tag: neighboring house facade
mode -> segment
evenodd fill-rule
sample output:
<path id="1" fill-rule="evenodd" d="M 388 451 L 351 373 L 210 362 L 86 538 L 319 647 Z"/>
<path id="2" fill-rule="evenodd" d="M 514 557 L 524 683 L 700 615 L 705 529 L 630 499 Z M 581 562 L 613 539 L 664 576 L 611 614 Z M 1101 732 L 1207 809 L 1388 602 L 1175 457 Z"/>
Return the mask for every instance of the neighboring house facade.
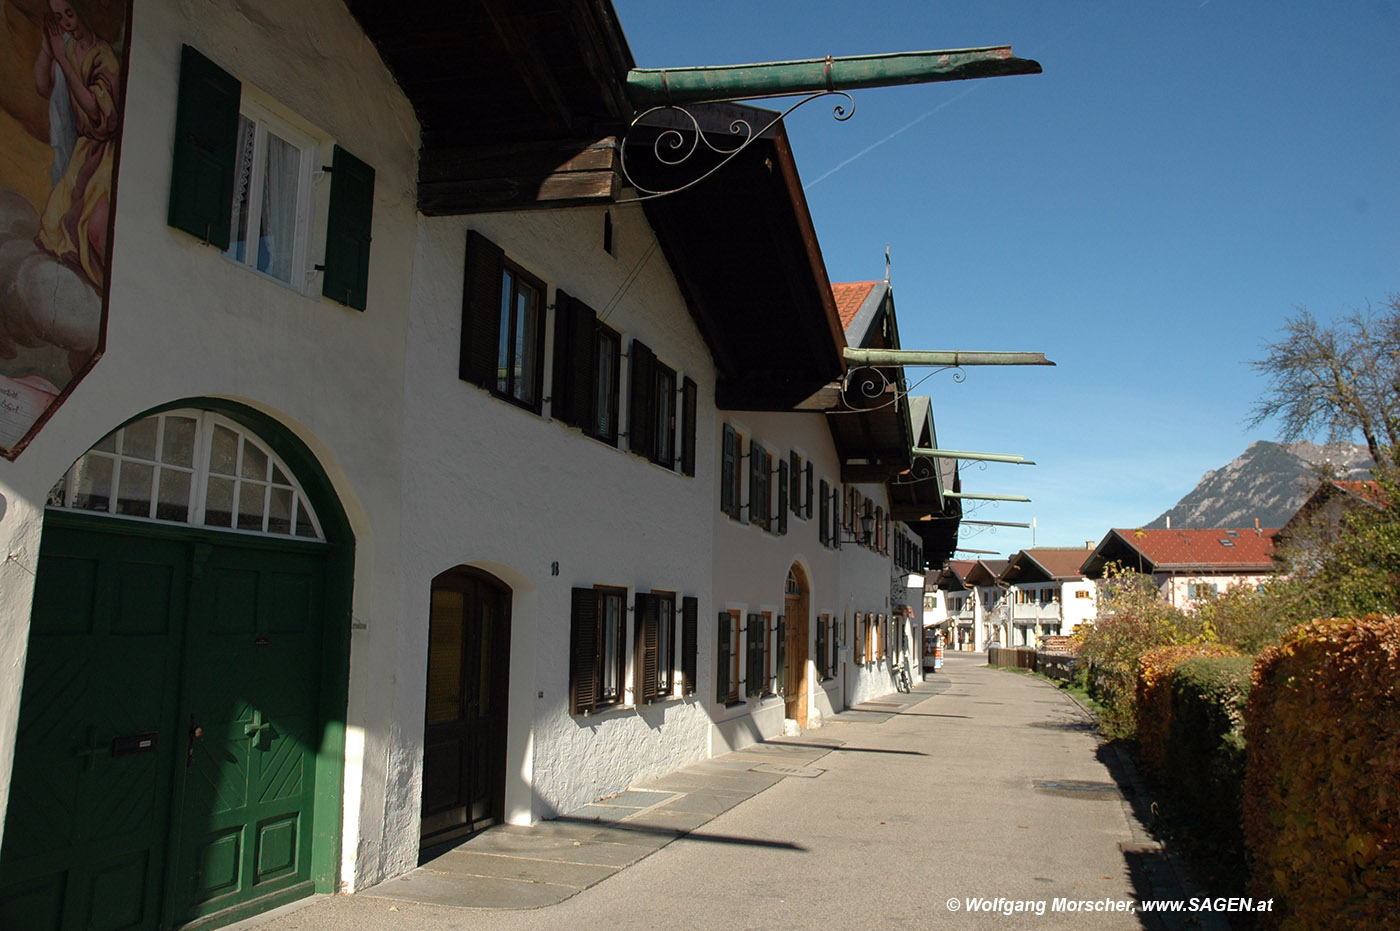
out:
<path id="1" fill-rule="evenodd" d="M 1011 623 L 1011 646 L 1036 646 L 1043 637 L 1072 634 L 1078 625 L 1095 617 L 1095 583 L 1081 575 L 1079 569 L 1088 551 L 1084 548 L 1033 548 L 1019 551 L 1011 557 L 1000 578 L 1008 586 L 1005 597 Z"/>
<path id="2" fill-rule="evenodd" d="M 1376 481 L 1345 481 L 1323 481 L 1286 523 L 1274 535 L 1276 552 L 1291 548 L 1295 550 L 1307 551 L 1335 539 L 1347 515 L 1356 512 L 1381 509 L 1387 506 L 1385 493 Z"/>
<path id="3" fill-rule="evenodd" d="M 113 915 L 130 925 L 228 922 L 315 892 L 354 891 L 413 868 L 421 852 L 497 821 L 523 824 L 571 810 L 641 780 L 889 691 L 927 551 L 953 514 L 937 494 L 915 519 L 894 519 L 892 481 L 912 468 L 908 402 L 850 407 L 844 345 L 898 346 L 888 282 L 871 285 L 849 321 L 837 309 L 781 123 L 726 168 L 723 183 L 639 206 L 622 206 L 615 134 L 632 115 L 622 84 L 631 56 L 606 4 L 568 4 L 573 30 L 546 33 L 528 56 L 486 21 L 532 36 L 530 13 L 464 3 L 440 16 L 441 58 L 425 57 L 421 30 L 377 4 L 254 0 L 234 8 L 150 0 L 124 33 L 124 126 L 100 358 L 0 471 L 0 663 L 17 672 L 0 684 L 0 918 L 63 925 L 79 913 Z M 713 110 L 719 133 L 749 107 Z"/>
<path id="4" fill-rule="evenodd" d="M 1088 579 L 1101 580 L 1110 566 L 1151 576 L 1165 600 L 1176 607 L 1190 609 L 1199 599 L 1224 592 L 1235 586 L 1257 587 L 1273 573 L 1273 529 L 1249 528 L 1223 528 L 1190 530 L 1144 529 L 1117 529 L 1110 531 L 1083 562 L 1081 572 Z"/>
<path id="5" fill-rule="evenodd" d="M 1010 615 L 1005 600 L 1005 587 L 999 577 L 1007 565 L 1008 560 L 949 560 L 937 578 L 936 585 L 943 594 L 944 618 L 939 621 L 947 626 L 945 642 L 948 648 L 963 651 L 984 651 L 989 643 L 1010 644 Z"/>

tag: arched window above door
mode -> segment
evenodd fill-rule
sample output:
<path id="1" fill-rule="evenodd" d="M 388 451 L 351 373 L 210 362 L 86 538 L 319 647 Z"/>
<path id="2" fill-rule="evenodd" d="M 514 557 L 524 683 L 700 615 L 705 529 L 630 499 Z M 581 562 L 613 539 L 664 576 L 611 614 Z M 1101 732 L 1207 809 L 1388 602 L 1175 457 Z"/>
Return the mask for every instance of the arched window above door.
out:
<path id="1" fill-rule="evenodd" d="M 320 524 L 301 487 L 288 468 L 264 443 L 235 422 L 210 411 L 174 410 L 133 421 L 106 436 L 75 462 L 49 493 L 49 507 L 157 522 L 317 541 L 325 540 Z"/>

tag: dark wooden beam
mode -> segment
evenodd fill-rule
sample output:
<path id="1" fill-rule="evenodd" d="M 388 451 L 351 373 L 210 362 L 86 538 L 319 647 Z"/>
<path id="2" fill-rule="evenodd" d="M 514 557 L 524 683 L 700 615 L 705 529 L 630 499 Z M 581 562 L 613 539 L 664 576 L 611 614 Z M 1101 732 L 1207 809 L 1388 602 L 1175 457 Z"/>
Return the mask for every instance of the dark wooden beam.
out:
<path id="1" fill-rule="evenodd" d="M 419 209 L 426 215 L 455 215 L 473 212 L 568 206 L 612 202 L 621 189 L 615 137 L 591 141 L 551 142 L 519 145 L 424 151 L 420 160 Z"/>

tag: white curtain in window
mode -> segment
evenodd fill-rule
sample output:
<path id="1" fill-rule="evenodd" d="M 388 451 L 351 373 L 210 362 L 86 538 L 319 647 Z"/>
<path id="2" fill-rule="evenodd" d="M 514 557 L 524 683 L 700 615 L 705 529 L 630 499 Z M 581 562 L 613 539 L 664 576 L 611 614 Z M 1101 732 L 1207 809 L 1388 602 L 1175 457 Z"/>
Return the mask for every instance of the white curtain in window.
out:
<path id="1" fill-rule="evenodd" d="M 291 282 L 293 259 L 301 152 L 294 146 L 269 131 L 267 138 L 263 206 L 257 267 L 262 271 L 284 281 Z"/>

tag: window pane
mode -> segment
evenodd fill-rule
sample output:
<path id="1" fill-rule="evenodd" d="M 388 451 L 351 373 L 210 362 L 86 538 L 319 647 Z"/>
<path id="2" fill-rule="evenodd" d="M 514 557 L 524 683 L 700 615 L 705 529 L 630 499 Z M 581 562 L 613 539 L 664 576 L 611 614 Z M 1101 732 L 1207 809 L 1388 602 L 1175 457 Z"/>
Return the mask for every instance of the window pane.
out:
<path id="1" fill-rule="evenodd" d="M 265 497 L 268 487 L 262 483 L 240 482 L 238 501 L 238 521 L 237 525 L 239 529 L 259 531 L 263 529 L 263 518 L 265 507 Z"/>
<path id="2" fill-rule="evenodd" d="M 129 457 L 134 457 L 153 461 L 156 457 L 156 439 L 158 418 L 151 417 L 131 424 L 122 430 L 122 455 Z"/>
<path id="3" fill-rule="evenodd" d="M 162 520 L 188 522 L 192 473 L 164 467 L 160 474 L 158 498 L 155 517 Z"/>
<path id="4" fill-rule="evenodd" d="M 119 489 L 116 514 L 144 517 L 150 517 L 152 486 L 155 467 L 127 460 L 122 462 L 119 474 Z"/>
<path id="5" fill-rule="evenodd" d="M 538 293 L 530 287 L 521 283 L 517 298 L 515 312 L 516 318 L 513 375 L 515 381 L 513 395 L 528 404 L 535 404 L 536 358 L 538 315 Z"/>
<path id="6" fill-rule="evenodd" d="M 296 534 L 298 537 L 319 538 L 310 515 L 307 510 L 306 503 L 298 497 L 297 504 Z"/>
<path id="7" fill-rule="evenodd" d="M 277 534 L 290 534 L 292 525 L 293 491 L 288 488 L 273 487 L 270 496 L 267 532 Z"/>
<path id="8" fill-rule="evenodd" d="M 507 270 L 503 272 L 502 287 L 502 298 L 497 365 L 498 370 L 497 391 L 507 395 L 510 391 L 511 333 L 513 324 L 512 305 L 514 298 L 515 280 L 512 271 Z"/>
<path id="9" fill-rule="evenodd" d="M 430 638 L 428 654 L 427 724 L 455 721 L 461 719 L 462 679 L 462 655 L 465 597 L 461 592 L 434 590 L 431 596 Z"/>
<path id="10" fill-rule="evenodd" d="M 190 468 L 194 466 L 193 451 L 196 429 L 196 422 L 193 418 L 179 417 L 165 417 L 161 459 L 163 463 Z"/>
<path id="11" fill-rule="evenodd" d="M 601 659 L 602 673 L 600 680 L 602 699 L 610 701 L 618 699 L 621 693 L 621 672 L 619 660 L 619 651 L 622 647 L 622 598 L 614 594 L 608 594 L 603 597 L 603 647 Z"/>
<path id="12" fill-rule="evenodd" d="M 238 436 L 231 430 L 222 426 L 216 426 L 213 432 L 209 461 L 209 471 L 214 474 L 227 475 L 236 475 Z"/>
<path id="13" fill-rule="evenodd" d="M 266 481 L 269 460 L 267 454 L 253 443 L 245 438 L 243 445 L 242 467 L 239 474 L 244 478 L 253 479 L 259 481 Z"/>
<path id="14" fill-rule="evenodd" d="M 113 460 L 90 452 L 81 458 L 73 468 L 73 496 L 72 507 L 80 510 L 107 511 L 109 507 L 113 474 Z"/>
<path id="15" fill-rule="evenodd" d="M 260 232 L 256 265 L 259 270 L 290 283 L 292 279 L 292 273 L 301 153 L 297 148 L 271 132 L 266 132 L 266 139 Z"/>
<path id="16" fill-rule="evenodd" d="M 230 527 L 232 523 L 234 480 L 212 477 L 208 478 L 204 522 L 206 526 Z"/>
<path id="17" fill-rule="evenodd" d="M 618 379 L 617 369 L 618 363 L 618 343 L 607 334 L 599 333 L 597 341 L 597 381 L 594 395 L 597 399 L 595 414 L 595 432 L 603 436 L 612 436 L 615 430 L 614 420 L 618 402 L 615 389 Z"/>
<path id="18" fill-rule="evenodd" d="M 660 464 L 670 467 L 674 465 L 674 425 L 675 381 L 674 374 L 661 369 L 657 374 L 656 421 L 655 425 L 656 445 L 656 461 Z"/>
<path id="19" fill-rule="evenodd" d="M 240 115 L 238 131 L 237 168 L 234 181 L 233 204 L 230 231 L 229 246 L 224 254 L 241 262 L 247 262 L 247 243 L 251 209 L 251 186 L 256 140 L 254 123 Z"/>

